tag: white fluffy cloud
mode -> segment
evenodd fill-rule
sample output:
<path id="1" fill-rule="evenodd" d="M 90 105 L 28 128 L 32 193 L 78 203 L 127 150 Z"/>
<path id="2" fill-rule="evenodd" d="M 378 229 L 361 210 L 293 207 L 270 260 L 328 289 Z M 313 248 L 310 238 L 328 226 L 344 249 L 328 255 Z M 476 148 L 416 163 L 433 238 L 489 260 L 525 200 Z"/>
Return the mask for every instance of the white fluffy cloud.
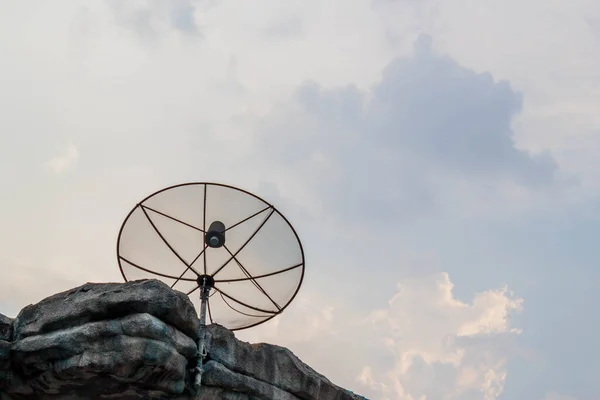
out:
<path id="1" fill-rule="evenodd" d="M 72 143 L 67 146 L 65 151 L 60 155 L 56 156 L 52 158 L 47 162 L 47 166 L 55 173 L 60 173 L 74 166 L 77 161 L 79 157 L 79 152 L 76 146 Z"/>
<path id="2" fill-rule="evenodd" d="M 334 382 L 350 388 L 370 398 L 410 400 L 433 399 L 475 399 L 496 400 L 502 392 L 507 374 L 507 358 L 514 349 L 513 337 L 521 331 L 512 326 L 511 316 L 522 310 L 523 300 L 514 296 L 505 288 L 477 293 L 468 304 L 456 299 L 452 291 L 453 285 L 447 273 L 424 275 L 403 279 L 397 284 L 397 292 L 387 306 L 364 316 L 357 315 L 348 305 L 334 304 L 324 296 L 300 297 L 292 308 L 267 326 L 258 328 L 253 332 L 240 332 L 237 336 L 245 340 L 274 340 L 289 347 L 317 369 L 332 372 L 328 375 Z M 328 349 L 325 357 L 314 356 L 317 349 Z"/>
<path id="3" fill-rule="evenodd" d="M 373 312 L 368 321 L 377 326 L 384 335 L 382 342 L 395 359 L 395 367 L 386 371 L 379 367 L 380 375 L 370 366 L 365 367 L 359 377 L 360 381 L 390 399 L 414 400 L 423 398 L 446 399 L 496 399 L 502 392 L 506 377 L 507 354 L 503 350 L 507 334 L 518 334 L 519 330 L 511 327 L 510 313 L 521 311 L 523 300 L 512 296 L 506 288 L 486 291 L 475 295 L 471 303 L 465 303 L 456 299 L 452 293 L 453 285 L 446 273 L 402 280 L 398 285 L 398 293 L 389 301 L 389 308 Z"/>

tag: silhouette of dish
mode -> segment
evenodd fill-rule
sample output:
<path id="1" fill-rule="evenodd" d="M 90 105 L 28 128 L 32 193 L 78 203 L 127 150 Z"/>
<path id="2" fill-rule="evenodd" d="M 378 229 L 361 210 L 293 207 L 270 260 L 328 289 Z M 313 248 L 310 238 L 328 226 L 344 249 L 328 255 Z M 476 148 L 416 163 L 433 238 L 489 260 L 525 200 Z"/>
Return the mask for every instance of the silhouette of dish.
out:
<path id="1" fill-rule="evenodd" d="M 200 286 L 203 279 L 210 281 L 211 289 L 207 303 L 208 319 L 231 330 L 238 330 L 252 327 L 265 322 L 279 314 L 291 303 L 301 286 L 304 274 L 304 254 L 299 238 L 291 224 L 275 207 L 257 196 L 241 189 L 226 185 L 213 183 L 187 183 L 166 188 L 148 196 L 133 208 L 126 218 L 120 230 L 117 245 L 117 254 L 120 271 L 126 281 L 155 278 L 188 295 L 198 311 L 200 307 Z"/>

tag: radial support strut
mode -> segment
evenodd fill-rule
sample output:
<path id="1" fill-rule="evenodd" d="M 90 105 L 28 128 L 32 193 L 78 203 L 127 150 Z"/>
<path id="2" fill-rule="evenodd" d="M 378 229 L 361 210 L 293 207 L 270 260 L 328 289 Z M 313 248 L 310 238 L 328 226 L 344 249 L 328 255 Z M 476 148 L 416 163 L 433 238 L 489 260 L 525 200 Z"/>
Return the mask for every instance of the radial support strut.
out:
<path id="1" fill-rule="evenodd" d="M 202 381 L 203 367 L 204 361 L 207 355 L 206 342 L 206 315 L 208 299 L 210 290 L 214 285 L 214 279 L 208 275 L 203 275 L 198 278 L 198 283 L 200 287 L 200 297 L 201 301 L 200 318 L 200 324 L 198 336 L 198 350 L 195 380 L 195 384 L 196 388 L 200 388 Z"/>

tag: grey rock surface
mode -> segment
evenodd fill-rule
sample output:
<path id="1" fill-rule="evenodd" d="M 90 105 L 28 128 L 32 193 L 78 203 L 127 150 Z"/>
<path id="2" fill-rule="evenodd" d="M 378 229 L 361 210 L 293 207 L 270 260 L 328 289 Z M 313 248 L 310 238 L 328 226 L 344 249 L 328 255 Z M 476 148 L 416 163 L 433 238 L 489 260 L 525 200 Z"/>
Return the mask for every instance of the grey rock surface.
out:
<path id="1" fill-rule="evenodd" d="M 50 297 L 37 304 L 25 307 L 14 320 L 0 314 L 0 400 L 35 399 L 159 399 L 194 400 L 222 399 L 235 400 L 265 399 L 274 400 L 350 400 L 363 398 L 333 384 L 302 362 L 289 349 L 269 344 L 250 344 L 237 340 L 232 332 L 218 325 L 207 326 L 208 355 L 204 366 L 203 385 L 197 392 L 192 385 L 197 356 L 197 339 L 200 325 L 194 307 L 187 296 L 156 280 L 148 280 L 114 284 L 88 284 Z"/>
<path id="2" fill-rule="evenodd" d="M 9 400 L 10 398 L 7 394 L 2 391 L 5 387 L 19 385 L 15 380 L 15 375 L 12 368 L 11 355 L 13 328 L 13 319 L 1 314 L 0 315 L 0 400 Z"/>
<path id="3" fill-rule="evenodd" d="M 10 369 L 11 343 L 7 341 L 3 340 L 0 340 L 0 374 L 2 374 L 2 371 L 7 371 Z"/>
<path id="4" fill-rule="evenodd" d="M 7 373 L 10 367 L 10 353 L 12 336 L 13 328 L 13 320 L 10 318 L 0 313 L 0 385 L 2 384 L 3 378 Z"/>
<path id="5" fill-rule="evenodd" d="M 0 340 L 10 341 L 12 340 L 13 330 L 13 319 L 10 318 L 2 314 L 0 314 Z"/>
<path id="6" fill-rule="evenodd" d="M 125 318 L 88 323 L 81 326 L 28 337 L 13 343 L 12 350 L 12 360 L 29 380 L 32 387 L 36 392 L 52 392 L 59 393 L 74 386 L 74 382 L 89 384 L 106 374 L 110 374 L 112 383 L 119 383 L 123 386 L 135 386 L 140 382 L 144 388 L 160 390 L 167 393 L 180 394 L 185 390 L 187 358 L 193 358 L 196 353 L 196 346 L 193 340 L 148 314 L 135 314 Z M 106 384 L 102 382 L 102 387 L 112 391 Z M 53 389 L 47 389 L 49 381 Z"/>
<path id="7" fill-rule="evenodd" d="M 178 329 L 188 336 L 195 338 L 197 334 L 199 323 L 193 304 L 185 294 L 171 290 L 163 283 L 156 280 L 144 280 L 124 283 L 86 284 L 72 290 L 60 293 L 43 300 L 39 303 L 25 307 L 19 314 L 14 322 L 14 341 L 30 336 L 81 325 L 88 322 L 109 318 L 117 318 L 136 313 L 147 313 Z"/>
<path id="8" fill-rule="evenodd" d="M 213 360 L 209 360 L 205 365 L 205 372 L 203 376 L 203 381 L 206 386 L 219 387 L 227 388 L 228 390 L 245 394 L 251 398 L 269 399 L 286 400 L 298 400 L 298 397 L 283 390 L 276 386 L 273 382 L 269 383 L 261 381 L 242 373 L 231 371 L 221 364 Z"/>
<path id="9" fill-rule="evenodd" d="M 218 325 L 208 326 L 209 338 L 210 359 L 216 361 L 227 369 L 241 375 L 247 376 L 261 382 L 268 382 L 272 385 L 295 396 L 289 398 L 306 400 L 317 399 L 351 400 L 359 397 L 333 384 L 325 377 L 314 370 L 304 363 L 289 350 L 283 347 L 265 343 L 251 344 L 236 340 L 232 332 Z"/>

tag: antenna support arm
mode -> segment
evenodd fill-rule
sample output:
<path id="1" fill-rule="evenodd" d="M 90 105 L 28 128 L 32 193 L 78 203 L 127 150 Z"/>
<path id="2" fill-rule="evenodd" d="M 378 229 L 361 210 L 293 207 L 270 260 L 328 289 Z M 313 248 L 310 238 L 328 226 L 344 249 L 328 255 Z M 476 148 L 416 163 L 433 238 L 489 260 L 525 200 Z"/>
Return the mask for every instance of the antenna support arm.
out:
<path id="1" fill-rule="evenodd" d="M 200 318 L 200 323 L 198 339 L 198 346 L 197 365 L 195 369 L 196 373 L 195 378 L 195 385 L 198 389 L 201 385 L 204 361 L 207 355 L 206 342 L 206 315 L 208 299 L 210 290 L 214 285 L 214 280 L 211 276 L 203 275 L 198 278 L 198 283 L 201 289 L 200 294 L 201 303 Z"/>

